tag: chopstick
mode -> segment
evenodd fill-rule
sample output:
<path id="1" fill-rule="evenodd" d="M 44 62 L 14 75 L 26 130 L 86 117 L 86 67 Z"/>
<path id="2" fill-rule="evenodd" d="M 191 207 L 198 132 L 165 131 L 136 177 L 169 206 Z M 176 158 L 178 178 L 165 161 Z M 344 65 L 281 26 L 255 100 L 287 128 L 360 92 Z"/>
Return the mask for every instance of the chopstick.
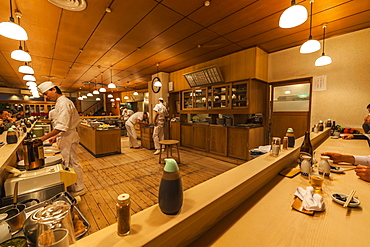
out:
<path id="1" fill-rule="evenodd" d="M 348 171 L 356 169 L 356 167 L 352 167 L 352 168 L 345 169 L 342 171 Z"/>
<path id="2" fill-rule="evenodd" d="M 343 207 L 347 207 L 349 204 L 351 200 L 356 192 L 357 191 L 353 190 L 350 192 L 350 194 L 347 198 L 346 202 L 344 203 Z"/>

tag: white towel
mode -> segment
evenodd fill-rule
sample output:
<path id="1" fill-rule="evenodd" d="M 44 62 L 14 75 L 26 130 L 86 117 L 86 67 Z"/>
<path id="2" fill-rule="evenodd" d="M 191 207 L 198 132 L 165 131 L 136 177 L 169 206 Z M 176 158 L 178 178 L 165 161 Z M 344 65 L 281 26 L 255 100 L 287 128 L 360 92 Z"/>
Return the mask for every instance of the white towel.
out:
<path id="1" fill-rule="evenodd" d="M 325 209 L 325 204 L 321 195 L 318 194 L 314 194 L 314 190 L 313 187 L 307 187 L 306 190 L 301 187 L 297 187 L 296 192 L 293 194 L 298 197 L 302 200 L 302 205 L 305 210 L 314 211 L 324 211 Z"/>

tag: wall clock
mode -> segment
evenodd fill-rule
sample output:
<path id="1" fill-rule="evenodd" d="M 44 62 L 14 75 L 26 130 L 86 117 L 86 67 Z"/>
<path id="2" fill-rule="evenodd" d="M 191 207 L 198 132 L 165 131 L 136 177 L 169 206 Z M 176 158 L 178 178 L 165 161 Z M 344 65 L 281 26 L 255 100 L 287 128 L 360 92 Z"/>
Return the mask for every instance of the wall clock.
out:
<path id="1" fill-rule="evenodd" d="M 161 81 L 160 80 L 158 77 L 154 77 L 152 81 L 152 90 L 154 93 L 158 93 L 160 91 L 161 87 L 162 86 L 158 86 L 154 85 L 156 84 L 157 81 L 157 83 Z"/>

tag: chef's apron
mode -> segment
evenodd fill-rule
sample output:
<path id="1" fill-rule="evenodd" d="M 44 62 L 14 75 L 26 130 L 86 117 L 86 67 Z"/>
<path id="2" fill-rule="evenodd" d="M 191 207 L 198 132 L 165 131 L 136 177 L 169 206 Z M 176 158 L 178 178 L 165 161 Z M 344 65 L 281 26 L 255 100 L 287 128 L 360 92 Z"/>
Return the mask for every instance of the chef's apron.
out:
<path id="1" fill-rule="evenodd" d="M 79 136 L 76 130 L 67 130 L 69 131 L 62 132 L 60 137 L 59 148 L 61 153 L 64 160 L 64 164 L 66 167 L 74 169 L 78 177 L 77 182 L 73 185 L 70 186 L 72 192 L 76 192 L 81 190 L 84 189 L 84 183 L 83 179 L 82 170 L 79 164 L 77 152 L 76 152 L 79 141 Z"/>
<path id="2" fill-rule="evenodd" d="M 157 122 L 156 126 L 154 126 L 153 133 L 153 140 L 155 149 L 158 150 L 160 149 L 160 145 L 159 142 L 163 140 L 164 140 L 164 123 L 165 123 L 164 119 L 158 119 Z"/>
<path id="3" fill-rule="evenodd" d="M 129 120 L 125 123 L 127 134 L 129 138 L 129 143 L 130 147 L 139 147 L 139 145 L 137 141 L 137 136 L 135 128 L 133 123 Z"/>

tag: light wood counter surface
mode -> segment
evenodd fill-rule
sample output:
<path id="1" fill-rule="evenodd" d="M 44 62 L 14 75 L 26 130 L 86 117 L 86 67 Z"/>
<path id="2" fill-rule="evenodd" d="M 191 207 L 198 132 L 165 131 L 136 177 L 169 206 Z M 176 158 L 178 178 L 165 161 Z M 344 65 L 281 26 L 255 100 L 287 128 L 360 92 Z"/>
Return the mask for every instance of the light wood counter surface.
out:
<path id="1" fill-rule="evenodd" d="M 311 217 L 290 208 L 293 201 L 295 189 L 299 187 L 305 188 L 310 185 L 308 180 L 300 175 L 293 178 L 288 178 L 278 175 L 269 183 L 222 220 L 199 239 L 191 246 L 316 246 L 369 246 L 370 212 L 370 183 L 362 180 L 357 177 L 353 169 L 342 174 L 331 173 L 331 179 L 324 179 L 322 196 L 326 205 L 326 212 L 318 213 Z M 327 151 L 331 151 L 357 155 L 369 155 L 369 146 L 365 140 L 346 140 L 329 138 L 316 150 L 317 154 Z M 361 202 L 360 207 L 347 209 L 336 203 L 329 197 L 333 193 L 349 194 L 353 188 L 357 191 L 355 195 Z M 342 166 L 344 169 L 349 166 Z"/>
<path id="2" fill-rule="evenodd" d="M 287 150 L 283 150 L 279 157 L 273 157 L 268 154 L 258 157 L 194 187 L 184 192 L 184 201 L 182 209 L 178 215 L 170 216 L 161 213 L 157 204 L 153 206 L 133 215 L 131 222 L 131 233 L 124 237 L 119 237 L 116 232 L 118 224 L 114 224 L 81 239 L 74 246 L 160 246 L 185 246 L 189 244 L 219 221 L 265 185 L 275 178 L 279 171 L 295 162 L 299 154 L 299 148 L 304 138 L 297 138 L 295 147 Z M 329 134 L 329 128 L 323 132 L 310 134 L 314 148 L 327 138 Z M 289 211 L 290 209 L 291 197 L 287 203 Z"/>

